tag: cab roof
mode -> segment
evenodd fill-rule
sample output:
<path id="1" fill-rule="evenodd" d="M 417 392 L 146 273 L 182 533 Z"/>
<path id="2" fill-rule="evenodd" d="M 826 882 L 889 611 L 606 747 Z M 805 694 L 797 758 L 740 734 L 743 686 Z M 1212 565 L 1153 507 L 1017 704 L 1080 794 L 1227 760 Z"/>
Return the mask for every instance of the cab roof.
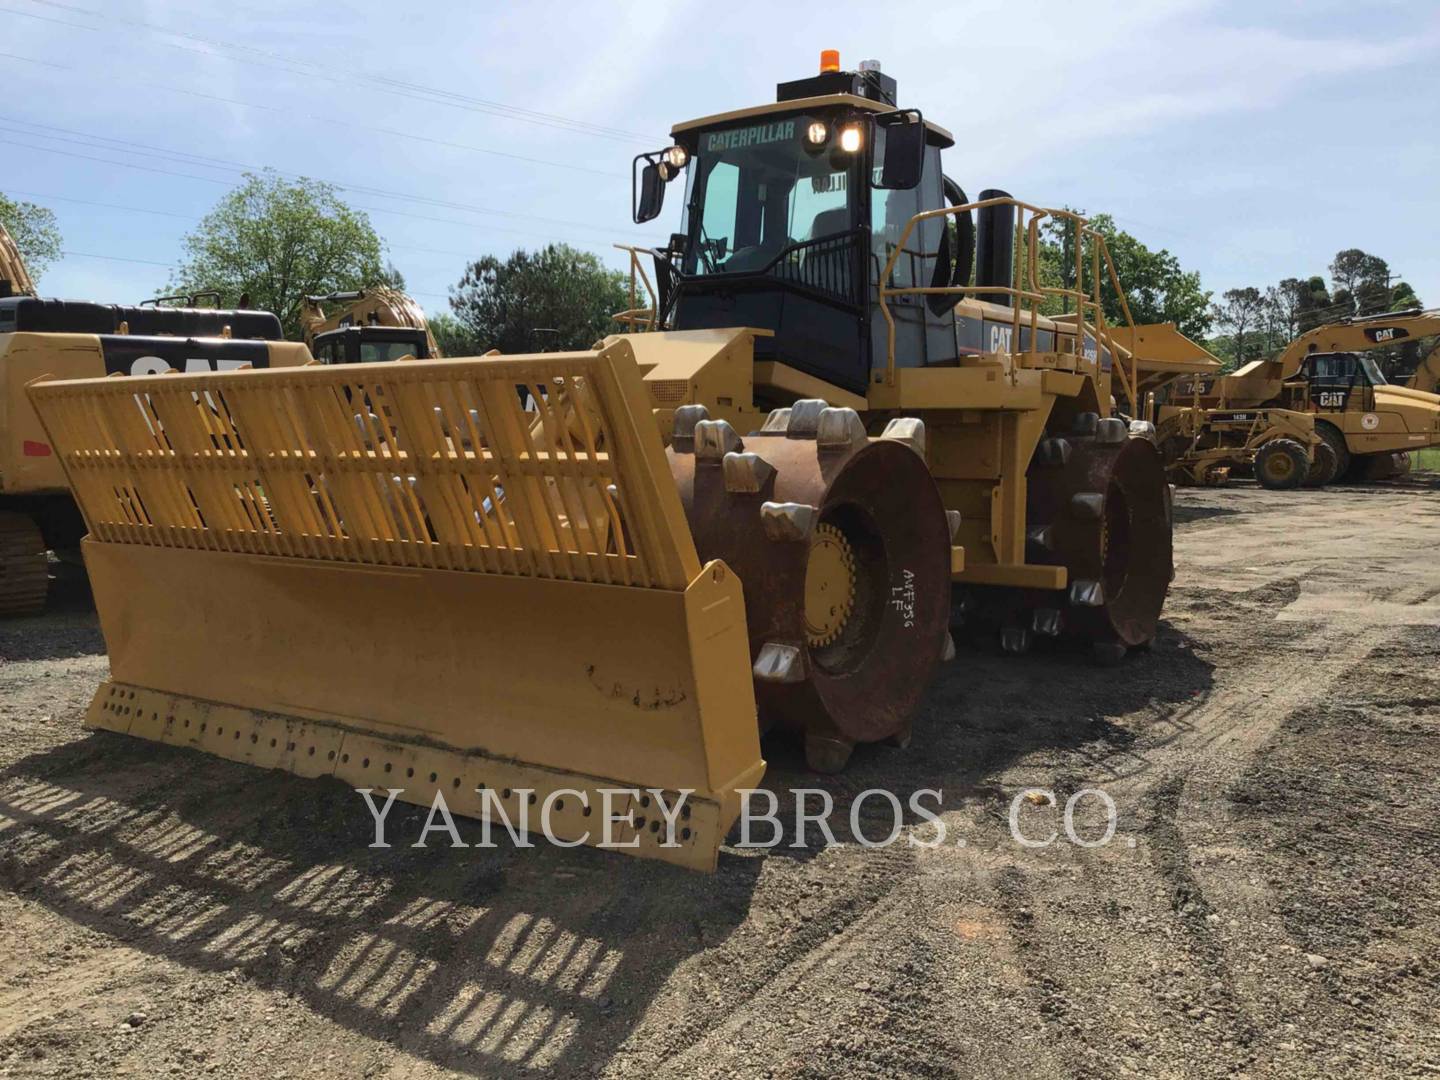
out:
<path id="1" fill-rule="evenodd" d="M 822 95 L 777 102 L 716 114 L 678 123 L 671 128 L 671 135 L 675 136 L 733 121 L 778 114 L 809 111 L 840 106 L 873 113 L 892 112 L 894 106 L 848 93 Z M 926 125 L 930 143 L 946 148 L 954 145 L 954 138 L 948 130 L 927 120 Z"/>

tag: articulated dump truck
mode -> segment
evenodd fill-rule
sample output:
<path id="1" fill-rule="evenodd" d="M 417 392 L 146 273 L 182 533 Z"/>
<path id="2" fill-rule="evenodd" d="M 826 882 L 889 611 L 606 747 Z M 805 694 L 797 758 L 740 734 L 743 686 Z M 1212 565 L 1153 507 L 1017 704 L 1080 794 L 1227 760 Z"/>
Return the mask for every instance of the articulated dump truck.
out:
<path id="1" fill-rule="evenodd" d="M 84 548 L 113 670 L 88 712 L 88 725 L 367 789 L 401 790 L 406 801 L 516 822 L 547 808 L 554 836 L 711 870 L 743 796 L 762 777 L 761 733 L 791 730 L 816 770 L 841 769 L 857 743 L 909 740 L 912 719 L 939 665 L 954 654 L 951 626 L 987 627 L 1013 652 L 1040 636 L 1071 638 L 1109 664 L 1152 640 L 1172 574 L 1170 491 L 1148 424 L 1129 421 L 1149 384 L 1213 362 L 1168 326 L 1107 325 L 1100 284 L 1114 275 L 1103 241 L 1079 218 L 992 192 L 972 203 L 939 168 L 951 135 L 913 109 L 895 109 L 895 82 L 872 67 L 781 84 L 775 103 L 676 125 L 669 148 L 636 159 L 636 221 L 653 220 L 675 179 L 688 191 L 682 229 L 654 257 L 657 295 L 644 332 L 612 335 L 588 351 L 102 380 L 37 380 L 29 390 L 90 528 Z M 1051 290 L 1035 284 L 1038 225 L 1053 217 L 1073 231 L 1077 287 Z M 660 817 L 685 796 L 674 831 Z"/>

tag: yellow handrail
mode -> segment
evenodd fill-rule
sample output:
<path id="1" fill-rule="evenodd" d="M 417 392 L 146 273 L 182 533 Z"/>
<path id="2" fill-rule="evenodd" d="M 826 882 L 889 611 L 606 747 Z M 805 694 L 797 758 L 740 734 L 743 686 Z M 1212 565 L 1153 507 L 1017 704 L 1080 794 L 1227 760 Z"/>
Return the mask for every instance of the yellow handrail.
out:
<path id="1" fill-rule="evenodd" d="M 1031 333 L 1028 354 L 1035 354 L 1040 304 L 1050 297 L 1061 298 L 1075 305 L 1076 327 L 1074 347 L 1076 355 L 1082 354 L 1085 332 L 1092 332 L 1098 349 L 1108 347 L 1113 365 L 1118 365 L 1131 414 L 1138 410 L 1138 374 L 1134 360 L 1135 325 L 1104 236 L 1088 226 L 1084 218 L 1072 211 L 1043 208 L 1006 196 L 924 211 L 909 218 L 882 271 L 878 287 L 881 312 L 887 323 L 886 385 L 895 385 L 895 322 L 888 300 L 899 295 L 953 295 L 958 298 L 980 294 L 998 294 L 1011 298 L 1012 349 L 1020 339 L 1021 318 L 1027 318 Z M 1011 258 L 1014 271 L 1010 288 L 992 285 L 888 287 L 896 263 L 919 222 L 1001 205 L 1014 206 L 1019 218 L 1014 234 L 1015 256 L 1024 249 L 1024 258 Z M 1043 286 L 1038 281 L 1039 225 L 1046 217 L 1072 222 L 1076 231 L 1074 288 Z M 1101 284 L 1101 263 L 1116 293 L 1131 336 L 1126 358 L 1121 356 L 1115 336 L 1106 325 Z M 1090 240 L 1090 289 L 1085 288 L 1085 240 Z"/>
<path id="2" fill-rule="evenodd" d="M 629 253 L 629 308 L 610 317 L 633 332 L 648 332 L 656 329 L 658 302 L 656 293 L 640 261 L 640 256 L 651 254 L 647 249 L 616 243 L 615 248 Z M 638 302 L 637 278 L 643 287 L 649 303 L 649 307 L 641 307 Z"/>

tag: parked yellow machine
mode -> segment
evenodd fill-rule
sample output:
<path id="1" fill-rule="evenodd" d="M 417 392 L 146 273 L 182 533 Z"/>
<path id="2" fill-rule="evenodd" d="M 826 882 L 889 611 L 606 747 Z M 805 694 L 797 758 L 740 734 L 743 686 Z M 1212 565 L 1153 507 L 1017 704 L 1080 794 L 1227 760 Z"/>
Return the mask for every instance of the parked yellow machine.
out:
<path id="1" fill-rule="evenodd" d="M 1217 410 L 1285 409 L 1312 414 L 1316 432 L 1334 451 L 1336 471 L 1315 481 L 1322 484 L 1341 476 L 1354 480 L 1379 479 L 1408 469 L 1407 451 L 1440 444 L 1440 396 L 1424 391 L 1430 383 L 1428 356 L 1415 377 L 1421 389 L 1389 384 L 1367 351 L 1440 332 L 1440 315 L 1434 312 L 1406 311 L 1350 318 L 1313 329 L 1295 339 L 1273 359 L 1251 361 L 1230 375 L 1176 380 L 1171 405 L 1182 406 L 1187 402 Z"/>
<path id="2" fill-rule="evenodd" d="M 192 372 L 306 363 L 312 358 L 303 345 L 281 341 L 280 322 L 268 312 L 126 306 L 38 298 L 17 250 L 0 225 L 0 312 L 0 617 L 32 613 L 44 607 L 48 586 L 48 550 L 65 556 L 77 552 L 85 527 L 69 490 L 61 462 L 24 392 L 26 382 L 45 375 L 71 377 L 148 374 L 171 370 Z"/>
<path id="3" fill-rule="evenodd" d="M 1152 639 L 1172 574 L 1169 487 L 1147 424 L 1130 429 L 1151 380 L 1213 367 L 1213 358 L 1166 326 L 1108 325 L 1100 287 L 1114 276 L 1104 240 L 1079 218 L 989 191 L 972 203 L 939 169 L 950 134 L 912 109 L 895 109 L 895 81 L 868 67 L 780 85 L 775 103 L 676 125 L 668 149 L 637 158 L 636 221 L 655 218 L 669 183 L 686 176 L 684 230 L 655 255 L 658 294 L 649 332 L 613 335 L 584 352 L 106 380 L 40 380 L 30 391 L 91 529 L 84 546 L 112 665 L 87 724 L 364 787 L 403 789 L 403 800 L 512 819 L 550 807 L 561 839 L 599 843 L 611 816 L 631 852 L 707 869 L 763 765 L 757 735 L 772 726 L 797 730 L 813 768 L 840 769 L 858 742 L 908 740 L 912 717 L 939 663 L 953 652 L 952 619 L 994 623 L 1005 648 L 1019 652 L 1037 635 L 1072 637 L 1109 663 Z M 1072 232 L 1076 288 L 1037 285 L 1036 236 L 1048 219 Z M 689 791 L 688 814 L 670 845 L 656 810 Z M 591 818 L 605 789 L 635 793 Z M 1073 314 L 1047 320 L 1038 308 L 1058 296 Z"/>
<path id="4" fill-rule="evenodd" d="M 396 360 L 409 356 L 417 359 L 438 358 L 442 356 L 420 305 L 405 293 L 387 286 L 372 286 L 364 289 L 306 297 L 301 313 L 303 340 L 314 356 L 326 363 L 366 363 Z"/>
<path id="5" fill-rule="evenodd" d="M 1334 450 L 1316 433 L 1314 418 L 1308 414 L 1279 409 L 1228 410 L 1166 405 L 1153 410 L 1156 439 L 1171 478 L 1180 484 L 1200 486 L 1222 485 L 1238 465 L 1250 469 L 1261 486 L 1278 491 L 1301 486 L 1319 486 L 1335 474 Z"/>
<path id="6" fill-rule="evenodd" d="M 76 560 L 85 525 L 66 484 L 65 473 L 24 392 L 25 383 L 42 375 L 70 378 L 300 366 L 317 357 L 324 363 L 363 363 L 440 355 L 421 310 L 408 296 L 385 287 L 306 298 L 305 343 L 283 341 L 280 321 L 270 312 L 199 307 L 200 298 L 169 297 L 135 306 L 41 299 L 10 236 L 0 225 L 0 617 L 30 614 L 43 609 L 49 582 L 49 551 Z M 186 304 L 180 307 L 161 306 L 164 301 Z"/>

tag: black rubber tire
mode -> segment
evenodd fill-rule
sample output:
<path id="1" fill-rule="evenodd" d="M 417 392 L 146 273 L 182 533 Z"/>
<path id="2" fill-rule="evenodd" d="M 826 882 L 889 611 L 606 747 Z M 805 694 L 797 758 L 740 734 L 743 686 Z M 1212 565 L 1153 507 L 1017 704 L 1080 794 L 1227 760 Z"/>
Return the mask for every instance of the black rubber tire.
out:
<path id="1" fill-rule="evenodd" d="M 1303 486 L 1309 488 L 1319 488 L 1331 482 L 1337 474 L 1338 466 L 1338 456 L 1329 442 L 1323 439 L 1312 448 L 1312 460 L 1310 468 L 1303 482 Z"/>
<path id="2" fill-rule="evenodd" d="M 1321 421 L 1316 423 L 1315 428 L 1316 433 L 1329 445 L 1336 455 L 1336 467 L 1331 480 L 1345 478 L 1350 469 L 1352 457 L 1344 435 L 1338 428 L 1328 422 Z"/>
<path id="3" fill-rule="evenodd" d="M 1309 456 L 1304 446 L 1294 440 L 1286 438 L 1276 438 L 1262 445 L 1256 453 L 1254 461 L 1254 475 L 1261 486 L 1269 490 L 1288 490 L 1298 487 L 1306 477 L 1310 468 Z"/>
<path id="4" fill-rule="evenodd" d="M 1353 483 L 1364 484 L 1393 479 L 1407 474 L 1411 468 L 1410 454 L 1403 451 L 1353 455 L 1346 479 Z"/>

